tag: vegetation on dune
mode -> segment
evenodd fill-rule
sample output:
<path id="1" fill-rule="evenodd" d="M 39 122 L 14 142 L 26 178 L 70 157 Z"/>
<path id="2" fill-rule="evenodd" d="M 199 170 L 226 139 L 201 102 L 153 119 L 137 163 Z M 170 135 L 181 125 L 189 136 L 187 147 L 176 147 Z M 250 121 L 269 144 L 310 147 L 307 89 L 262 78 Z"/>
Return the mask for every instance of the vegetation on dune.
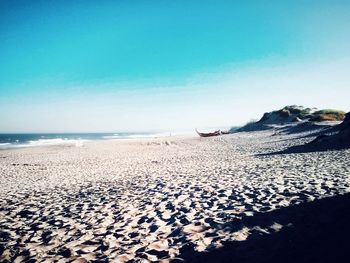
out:
<path id="1" fill-rule="evenodd" d="M 322 109 L 324 110 L 320 110 L 313 113 L 316 114 L 328 114 L 341 113 L 345 115 L 345 112 L 343 111 L 338 110 L 334 109 Z"/>
<path id="2" fill-rule="evenodd" d="M 313 115 L 310 119 L 310 121 L 340 121 L 344 120 L 345 116 L 345 112 L 343 111 L 336 110 L 332 109 L 323 109 L 325 110 L 320 110 L 313 113 Z"/>
<path id="3" fill-rule="evenodd" d="M 282 109 L 269 113 L 265 113 L 263 117 L 260 122 L 266 121 L 270 116 L 274 114 L 286 119 L 292 117 L 293 119 L 308 120 L 316 122 L 325 121 L 340 121 L 344 120 L 345 116 L 345 112 L 340 110 L 332 109 L 326 109 L 318 110 L 315 108 L 305 108 L 301 106 L 293 105 L 289 105 L 291 106 L 286 106 Z"/>
<path id="4" fill-rule="evenodd" d="M 308 118 L 312 117 L 313 113 L 316 109 L 314 108 L 304 108 L 303 106 L 291 105 L 292 106 L 287 106 L 285 107 L 281 110 L 280 111 L 284 110 L 289 112 L 292 115 L 296 115 L 294 116 L 302 120 L 304 119 L 308 119 Z"/>
<path id="5" fill-rule="evenodd" d="M 262 118 L 261 118 L 260 122 L 264 122 L 267 119 L 272 115 L 277 115 L 283 118 L 290 118 L 288 117 L 298 118 L 302 120 L 305 119 L 311 118 L 315 109 L 316 108 L 305 108 L 301 106 L 295 105 L 291 105 L 289 106 L 285 106 L 284 108 L 267 113 L 266 112 Z"/>

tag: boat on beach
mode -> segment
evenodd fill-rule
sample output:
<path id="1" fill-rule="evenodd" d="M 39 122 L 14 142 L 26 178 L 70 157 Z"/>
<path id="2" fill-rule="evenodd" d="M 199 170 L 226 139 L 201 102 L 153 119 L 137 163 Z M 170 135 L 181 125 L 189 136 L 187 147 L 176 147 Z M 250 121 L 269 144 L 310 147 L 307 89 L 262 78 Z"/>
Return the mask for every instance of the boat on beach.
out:
<path id="1" fill-rule="evenodd" d="M 202 133 L 200 132 L 196 129 L 195 129 L 197 133 L 200 137 L 208 137 L 217 136 L 225 134 L 229 134 L 229 132 L 224 132 L 220 130 L 215 131 L 210 133 Z"/>

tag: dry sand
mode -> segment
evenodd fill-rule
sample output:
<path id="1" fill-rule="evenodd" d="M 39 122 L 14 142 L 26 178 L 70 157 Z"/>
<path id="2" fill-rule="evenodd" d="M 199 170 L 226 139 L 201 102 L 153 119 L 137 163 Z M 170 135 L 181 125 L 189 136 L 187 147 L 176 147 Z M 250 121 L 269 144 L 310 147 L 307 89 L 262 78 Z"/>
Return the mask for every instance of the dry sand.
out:
<path id="1" fill-rule="evenodd" d="M 220 247 L 224 242 L 233 240 L 244 241 L 253 233 L 274 233 L 293 226 L 270 221 L 267 225 L 246 226 L 241 219 L 292 205 L 350 192 L 350 150 L 286 154 L 264 155 L 259 154 L 281 151 L 288 147 L 310 141 L 312 137 L 299 138 L 295 135 L 273 135 L 274 131 L 262 131 L 207 138 L 176 137 L 141 140 L 98 141 L 86 142 L 82 147 L 68 146 L 53 146 L 0 151 L 0 262 L 27 262 L 34 259 L 38 262 L 85 262 L 94 260 L 115 262 L 138 261 L 142 262 L 179 259 L 183 251 L 188 248 L 198 251 L 210 251 Z"/>

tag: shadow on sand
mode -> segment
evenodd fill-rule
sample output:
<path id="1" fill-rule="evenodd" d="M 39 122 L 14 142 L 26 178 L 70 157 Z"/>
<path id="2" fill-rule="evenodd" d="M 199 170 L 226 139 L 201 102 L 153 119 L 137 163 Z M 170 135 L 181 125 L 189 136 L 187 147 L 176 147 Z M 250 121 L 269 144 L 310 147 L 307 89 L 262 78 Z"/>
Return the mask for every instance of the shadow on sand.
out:
<path id="1" fill-rule="evenodd" d="M 302 153 L 316 152 L 329 151 L 349 149 L 350 147 L 350 130 L 348 130 L 346 135 L 345 133 L 328 136 L 329 135 L 320 135 L 310 142 L 302 145 L 293 146 L 281 151 L 279 151 L 268 153 L 257 154 L 254 156 L 267 156 L 283 154 Z"/>
<path id="2" fill-rule="evenodd" d="M 234 241 L 225 243 L 223 247 L 210 252 L 194 252 L 192 248 L 184 248 L 180 256 L 187 262 L 265 262 L 288 262 L 319 262 L 349 262 L 350 258 L 350 194 L 347 194 L 292 206 L 264 213 L 258 213 L 253 216 L 243 218 L 243 224 L 248 227 L 259 226 L 263 227 L 274 222 L 284 225 L 290 225 L 277 232 L 273 232 L 269 234 L 263 234 L 260 232 L 253 233 L 244 241 Z"/>
<path id="3" fill-rule="evenodd" d="M 304 145 L 299 145 L 290 147 L 282 151 L 278 151 L 274 152 L 257 154 L 254 156 L 268 156 L 286 154 L 303 153 L 318 152 L 330 151 L 341 150 L 346 149 L 346 147 L 341 147 L 343 146 L 337 147 L 332 147 L 322 146 L 306 144 Z"/>

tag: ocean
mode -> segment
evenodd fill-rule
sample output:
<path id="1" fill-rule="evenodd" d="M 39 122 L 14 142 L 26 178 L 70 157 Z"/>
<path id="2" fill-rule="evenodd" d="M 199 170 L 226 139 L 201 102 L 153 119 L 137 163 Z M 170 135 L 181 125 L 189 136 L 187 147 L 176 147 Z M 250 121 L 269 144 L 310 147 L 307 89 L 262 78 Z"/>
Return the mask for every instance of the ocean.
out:
<path id="1" fill-rule="evenodd" d="M 97 140 L 120 139 L 128 139 L 151 138 L 169 136 L 169 133 L 24 133 L 16 134 L 0 134 L 0 149 L 6 149 L 28 147 L 42 146 L 49 145 L 62 145 L 60 144 L 81 146 L 85 141 Z"/>

